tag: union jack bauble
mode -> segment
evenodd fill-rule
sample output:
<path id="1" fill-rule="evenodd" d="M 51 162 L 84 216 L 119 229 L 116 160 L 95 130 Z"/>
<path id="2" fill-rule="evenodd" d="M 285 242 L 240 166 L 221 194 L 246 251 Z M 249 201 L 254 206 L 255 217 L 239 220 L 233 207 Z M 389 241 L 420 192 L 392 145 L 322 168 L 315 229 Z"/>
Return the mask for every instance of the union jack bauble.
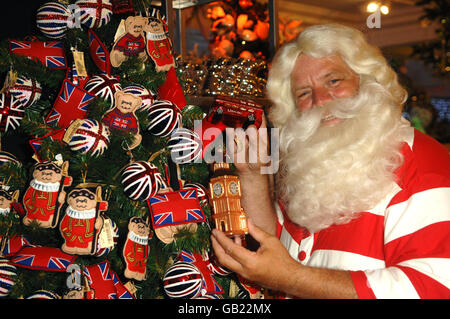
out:
<path id="1" fill-rule="evenodd" d="M 132 94 L 140 97 L 142 101 L 142 105 L 136 110 L 141 111 L 148 110 L 150 107 L 154 102 L 154 96 L 156 95 L 142 85 L 134 84 L 136 85 L 130 85 L 123 89 L 123 92 L 129 93 L 133 93 Z"/>
<path id="2" fill-rule="evenodd" d="M 173 103 L 167 100 L 157 100 L 152 104 L 148 110 L 149 123 L 147 128 L 150 133 L 157 136 L 165 137 L 169 135 L 176 129 L 180 127 L 182 123 L 182 118 L 180 109 Z"/>
<path id="3" fill-rule="evenodd" d="M 109 145 L 110 141 L 109 139 L 110 135 L 110 129 L 99 121 L 88 119 L 74 121 L 69 127 L 65 136 L 64 139 L 72 150 L 85 154 L 89 153 L 92 156 L 97 156 L 102 155 Z"/>
<path id="4" fill-rule="evenodd" d="M 12 287 L 15 283 L 15 278 L 17 274 L 17 270 L 15 266 L 8 264 L 9 260 L 8 259 L 4 257 L 0 257 L 0 298 L 3 297 L 8 296 L 10 291 Z"/>
<path id="5" fill-rule="evenodd" d="M 122 174 L 122 178 L 121 182 L 126 196 L 133 200 L 145 201 L 157 193 L 161 187 L 165 185 L 163 178 L 158 169 L 155 165 L 149 162 L 142 161 L 138 161 L 132 163 L 125 168 Z"/>
<path id="6" fill-rule="evenodd" d="M 89 28 L 99 28 L 107 24 L 111 20 L 112 14 L 112 5 L 110 0 L 79 0 L 74 3 L 80 8 L 80 23 Z"/>
<path id="7" fill-rule="evenodd" d="M 173 298 L 183 298 L 192 299 L 197 297 L 201 295 L 202 283 L 203 278 L 201 273 L 197 267 L 192 264 L 185 262 L 179 262 L 175 263 L 169 268 L 165 274 L 163 279 L 163 283 L 164 289 L 168 297 Z"/>
<path id="8" fill-rule="evenodd" d="M 91 94 L 93 94 L 107 101 L 112 107 L 114 104 L 114 95 L 116 91 L 121 90 L 121 86 L 119 82 L 116 77 L 104 74 L 99 75 L 94 75 L 85 85 L 84 89 Z"/>
<path id="9" fill-rule="evenodd" d="M 20 100 L 15 97 L 9 93 L 2 93 L 0 96 L 0 131 L 5 132 L 9 130 L 13 130 L 19 127 L 24 116 L 24 107 Z"/>
<path id="10" fill-rule="evenodd" d="M 17 98 L 22 103 L 23 107 L 27 107 L 33 105 L 37 101 L 38 101 L 41 96 L 42 90 L 40 83 L 33 79 L 20 76 L 17 80 L 15 84 L 8 91 Z"/>
<path id="11" fill-rule="evenodd" d="M 36 21 L 38 29 L 45 35 L 50 38 L 55 38 L 53 39 L 61 38 L 64 36 L 68 26 L 67 22 L 71 14 L 70 13 L 66 5 L 58 2 L 49 2 L 44 4 L 37 10 Z"/>
<path id="12" fill-rule="evenodd" d="M 38 290 L 26 297 L 26 299 L 60 299 L 60 296 L 53 292 L 45 290 Z"/>
<path id="13" fill-rule="evenodd" d="M 17 165 L 21 165 L 20 161 L 12 154 L 8 152 L 2 151 L 0 151 L 0 166 L 6 164 L 8 164 L 13 163 Z"/>
<path id="14" fill-rule="evenodd" d="M 201 160 L 202 150 L 202 142 L 198 134 L 191 130 L 184 128 L 179 128 L 174 130 L 168 142 L 168 147 L 171 153 L 171 157 L 173 161 L 177 164 L 181 164 L 195 162 L 198 160 Z"/>
<path id="15" fill-rule="evenodd" d="M 184 184 L 183 188 L 193 188 L 197 189 L 197 193 L 198 199 L 201 205 L 207 204 L 209 201 L 209 196 L 208 191 L 205 186 L 202 185 L 198 183 L 192 182 L 190 183 L 188 183 Z"/>

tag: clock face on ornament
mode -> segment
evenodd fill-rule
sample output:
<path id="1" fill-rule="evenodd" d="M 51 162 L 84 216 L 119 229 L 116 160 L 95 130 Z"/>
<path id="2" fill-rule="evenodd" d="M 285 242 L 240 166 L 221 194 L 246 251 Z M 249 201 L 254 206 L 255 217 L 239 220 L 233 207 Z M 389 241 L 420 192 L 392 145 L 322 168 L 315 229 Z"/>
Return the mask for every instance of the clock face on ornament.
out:
<path id="1" fill-rule="evenodd" d="M 229 189 L 231 193 L 231 194 L 236 195 L 238 195 L 239 191 L 239 190 L 238 186 L 236 182 L 231 182 L 229 185 Z"/>
<path id="2" fill-rule="evenodd" d="M 219 197 L 223 194 L 224 188 L 223 190 L 223 186 L 220 182 L 216 182 L 213 186 L 214 195 L 217 197 Z"/>

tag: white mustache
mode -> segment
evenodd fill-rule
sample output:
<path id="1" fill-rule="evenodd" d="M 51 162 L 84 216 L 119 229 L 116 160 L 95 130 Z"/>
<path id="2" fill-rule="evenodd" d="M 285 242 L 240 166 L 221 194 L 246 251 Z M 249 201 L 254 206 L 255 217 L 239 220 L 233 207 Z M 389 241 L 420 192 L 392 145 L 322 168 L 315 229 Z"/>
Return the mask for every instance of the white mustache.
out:
<path id="1" fill-rule="evenodd" d="M 326 103 L 322 106 L 316 106 L 309 110 L 303 112 L 292 117 L 290 121 L 287 124 L 287 131 L 291 131 L 292 129 L 299 134 L 295 137 L 304 142 L 309 139 L 319 128 L 323 119 L 327 117 L 335 117 L 341 119 L 351 119 L 360 114 L 362 109 L 370 106 L 368 99 L 372 96 L 369 94 L 362 94 L 364 91 L 371 90 L 372 85 L 370 82 L 362 81 L 359 92 L 355 96 L 344 98 L 336 98 Z"/>

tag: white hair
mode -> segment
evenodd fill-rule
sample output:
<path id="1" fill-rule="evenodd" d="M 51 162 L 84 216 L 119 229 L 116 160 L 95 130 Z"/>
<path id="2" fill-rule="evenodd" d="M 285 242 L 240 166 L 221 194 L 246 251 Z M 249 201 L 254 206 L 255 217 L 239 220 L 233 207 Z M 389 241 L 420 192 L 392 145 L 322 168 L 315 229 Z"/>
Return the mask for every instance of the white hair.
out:
<path id="1" fill-rule="evenodd" d="M 360 32 L 352 28 L 336 25 L 312 26 L 302 32 L 295 42 L 285 45 L 278 53 L 271 67 L 267 87 L 273 106 L 269 113 L 269 118 L 273 125 L 280 128 L 280 169 L 277 178 L 278 193 L 287 206 L 287 213 L 291 220 L 313 232 L 318 231 L 331 225 L 345 223 L 354 218 L 361 212 L 373 208 L 390 190 L 395 177 L 395 171 L 401 164 L 403 159 L 400 150 L 406 126 L 401 120 L 402 105 L 406 99 L 406 92 L 398 83 L 396 74 L 388 65 L 378 49 L 368 44 Z M 298 114 L 290 87 L 290 76 L 297 58 L 302 53 L 313 57 L 320 58 L 338 54 L 361 79 L 358 94 L 353 97 L 333 100 L 318 108 Z M 334 126 L 321 126 L 320 121 L 325 110 L 335 116 L 346 120 Z"/>
<path id="2" fill-rule="evenodd" d="M 270 120 L 276 127 L 282 127 L 296 108 L 291 90 L 290 77 L 298 56 L 302 54 L 317 58 L 325 57 L 338 54 L 356 74 L 373 75 L 377 82 L 384 86 L 393 97 L 397 107 L 401 107 L 407 98 L 406 90 L 398 83 L 396 74 L 389 66 L 378 48 L 369 44 L 361 32 L 353 28 L 334 24 L 312 26 L 306 29 L 297 37 L 296 41 L 287 44 L 278 51 L 271 65 L 267 85 L 268 96 L 275 106 L 270 114 Z"/>

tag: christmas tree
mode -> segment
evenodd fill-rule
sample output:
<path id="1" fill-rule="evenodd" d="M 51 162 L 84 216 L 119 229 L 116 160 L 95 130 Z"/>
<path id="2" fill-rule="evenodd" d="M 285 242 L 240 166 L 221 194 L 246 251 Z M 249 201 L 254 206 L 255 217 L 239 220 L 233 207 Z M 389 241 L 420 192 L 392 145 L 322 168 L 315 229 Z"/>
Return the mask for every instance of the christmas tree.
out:
<path id="1" fill-rule="evenodd" d="M 242 295 L 230 292 L 230 286 L 240 285 L 238 277 L 217 265 L 210 250 L 211 214 L 207 188 L 210 172 L 207 164 L 199 158 L 201 147 L 195 144 L 194 121 L 203 119 L 205 110 L 186 101 L 181 88 L 179 71 L 172 52 L 164 16 L 148 1 L 77 0 L 44 3 L 36 13 L 36 22 L 40 32 L 24 39 L 3 39 L 0 48 L 0 71 L 7 76 L 0 96 L 2 113 L 0 125 L 2 137 L 27 136 L 33 151 L 33 160 L 20 162 L 14 154 L 2 150 L 0 164 L 1 189 L 0 234 L 1 238 L 0 263 L 0 296 L 8 298 L 217 298 L 230 298 Z M 175 147 L 183 137 L 193 148 L 181 164 L 174 161 L 178 155 Z"/>

